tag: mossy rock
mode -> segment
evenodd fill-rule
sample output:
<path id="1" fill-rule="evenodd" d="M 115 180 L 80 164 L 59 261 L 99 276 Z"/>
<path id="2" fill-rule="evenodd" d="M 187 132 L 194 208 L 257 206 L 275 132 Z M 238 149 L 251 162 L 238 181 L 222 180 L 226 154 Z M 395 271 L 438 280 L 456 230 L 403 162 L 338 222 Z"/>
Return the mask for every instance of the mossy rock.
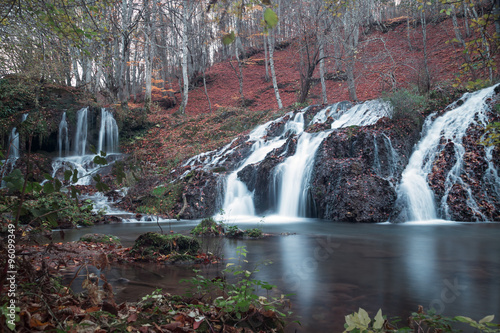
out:
<path id="1" fill-rule="evenodd" d="M 224 234 L 224 230 L 223 226 L 219 224 L 211 217 L 202 220 L 195 228 L 190 231 L 191 234 L 199 236 L 207 236 L 211 235 L 214 236 L 218 236 Z"/>
<path id="2" fill-rule="evenodd" d="M 117 237 L 112 235 L 100 234 L 94 233 L 96 234 L 86 234 L 81 237 L 80 236 L 80 241 L 87 242 L 101 243 L 108 244 L 115 244 L 120 245 L 121 243 L 120 239 Z"/>
<path id="3" fill-rule="evenodd" d="M 138 254 L 146 259 L 151 258 L 155 258 L 161 255 L 167 255 L 173 253 L 179 253 L 183 254 L 196 255 L 201 246 L 199 241 L 193 237 L 176 234 L 163 235 L 155 232 L 149 232 L 139 236 L 136 240 L 134 245 L 130 252 L 132 254 Z"/>

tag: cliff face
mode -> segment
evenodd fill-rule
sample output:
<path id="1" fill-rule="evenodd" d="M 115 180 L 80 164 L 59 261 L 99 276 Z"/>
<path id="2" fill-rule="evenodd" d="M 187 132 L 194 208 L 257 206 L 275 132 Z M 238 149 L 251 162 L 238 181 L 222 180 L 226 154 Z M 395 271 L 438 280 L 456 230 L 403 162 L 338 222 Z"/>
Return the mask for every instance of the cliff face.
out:
<path id="1" fill-rule="evenodd" d="M 400 122 L 397 127 L 391 120 L 385 118 L 380 120 L 375 126 L 349 128 L 338 130 L 329 135 L 323 142 L 317 154 L 314 171 L 314 176 L 311 186 L 311 192 L 317 207 L 318 217 L 336 221 L 365 222 L 380 222 L 387 221 L 393 213 L 397 196 L 396 187 L 401 177 L 402 172 L 408 161 L 413 146 L 418 142 L 420 127 L 408 122 Z"/>
<path id="2" fill-rule="evenodd" d="M 351 126 L 330 131 L 331 118 L 322 124 L 306 125 L 306 132 L 329 131 L 316 152 L 314 162 L 310 167 L 311 175 L 305 198 L 307 202 L 306 216 L 336 221 L 363 222 L 407 221 L 403 208 L 398 200 L 398 187 L 413 150 L 421 138 L 422 118 L 392 120 L 388 118 L 382 118 L 373 125 L 365 126 Z M 463 141 L 465 151 L 459 177 L 460 181 L 450 185 L 449 171 L 456 167 L 457 155 L 452 143 L 442 139 L 440 144 L 444 149 L 433 158 L 432 170 L 427 177 L 428 186 L 433 190 L 439 218 L 460 221 L 473 221 L 480 220 L 499 221 L 499 150 L 480 144 L 486 130 L 481 126 L 476 124 L 469 127 Z M 237 177 L 253 195 L 253 201 L 256 215 L 276 214 L 278 204 L 276 178 L 278 167 L 297 152 L 301 133 L 286 132 L 286 123 L 293 117 L 287 116 L 269 126 L 263 142 L 272 141 L 279 137 L 282 141 L 278 148 L 270 150 L 262 160 L 247 165 L 237 172 Z M 186 207 L 180 218 L 199 218 L 215 214 L 222 207 L 225 177 L 239 168 L 255 148 L 246 135 L 235 141 L 221 163 L 203 169 L 203 172 L 195 171 L 196 177 L 187 182 L 184 190 L 186 201 L 177 208 Z M 305 124 L 321 109 L 317 107 L 304 112 Z M 204 162 L 200 160 L 198 165 L 192 165 L 186 168 L 200 170 Z M 498 115 L 494 112 L 489 112 L 490 121 L 498 121 Z M 212 152 L 216 155 L 222 152 Z"/>

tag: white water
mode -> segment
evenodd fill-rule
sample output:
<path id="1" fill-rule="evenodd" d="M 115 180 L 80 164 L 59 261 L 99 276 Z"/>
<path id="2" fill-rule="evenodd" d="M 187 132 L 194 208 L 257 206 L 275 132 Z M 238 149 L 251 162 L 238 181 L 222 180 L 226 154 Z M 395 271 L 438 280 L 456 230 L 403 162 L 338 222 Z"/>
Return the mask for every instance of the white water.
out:
<path id="1" fill-rule="evenodd" d="M 69 141 L 68 126 L 66 118 L 66 112 L 64 112 L 61 121 L 59 125 L 58 138 L 58 143 L 59 157 L 63 157 L 63 149 L 64 151 L 64 156 L 68 156 L 70 147 Z"/>
<path id="2" fill-rule="evenodd" d="M 310 125 L 317 123 L 325 123 L 330 116 L 334 119 L 339 119 L 342 114 L 353 106 L 351 102 L 347 101 L 343 101 L 341 102 L 335 103 L 330 106 L 323 109 L 318 112 L 313 118 L 310 123 Z"/>
<path id="3" fill-rule="evenodd" d="M 88 128 L 88 107 L 79 110 L 77 114 L 77 119 L 76 130 L 73 144 L 74 148 L 74 156 L 81 156 L 85 155 L 86 151 L 87 144 Z"/>
<path id="4" fill-rule="evenodd" d="M 266 156 L 270 152 L 274 149 L 281 147 L 287 140 L 280 137 L 276 137 L 270 140 L 266 139 L 267 129 L 273 122 L 269 122 L 258 127 L 250 133 L 249 138 L 247 142 L 254 142 L 252 145 L 252 152 L 248 158 L 242 163 L 240 167 L 229 175 L 226 181 L 225 194 L 223 208 L 224 213 L 233 218 L 236 216 L 255 216 L 255 210 L 253 198 L 253 193 L 249 191 L 246 185 L 238 179 L 237 173 L 250 164 L 261 162 Z M 303 132 L 304 122 L 303 113 L 298 113 L 293 120 L 287 122 L 283 133 L 295 134 Z M 282 121 L 282 117 L 275 122 Z"/>
<path id="5" fill-rule="evenodd" d="M 15 162 L 20 156 L 20 145 L 19 134 L 16 127 L 14 127 L 11 131 L 8 141 L 9 143 L 9 148 L 8 155 L 9 159 L 11 162 Z M 28 115 L 28 113 L 22 114 L 22 118 L 21 122 L 23 122 L 27 119 Z"/>
<path id="6" fill-rule="evenodd" d="M 423 136 L 412 155 L 407 166 L 402 175 L 402 180 L 397 194 L 404 201 L 408 214 L 408 218 L 415 221 L 434 220 L 438 218 L 434 195 L 427 182 L 427 176 L 432 170 L 434 160 L 444 148 L 441 140 L 453 142 L 456 162 L 446 177 L 445 186 L 445 194 L 440 204 L 440 208 L 447 219 L 447 198 L 452 185 L 458 182 L 462 184 L 460 174 L 462 169 L 465 150 L 462 144 L 462 140 L 468 127 L 473 124 L 479 123 L 484 126 L 488 123 L 487 115 L 488 107 L 484 101 L 494 93 L 494 86 L 473 93 L 464 95 L 462 99 L 464 103 L 460 106 L 456 103 L 450 106 L 451 110 L 432 121 L 432 115 L 427 118 Z M 473 209 L 476 204 L 469 191 L 468 203 Z"/>
<path id="7" fill-rule="evenodd" d="M 75 132 L 74 139 L 72 143 L 72 156 L 69 155 L 70 148 L 68 130 L 68 124 L 66 118 L 66 113 L 63 114 L 59 127 L 58 147 L 59 151 L 59 158 L 55 158 L 52 163 L 53 175 L 55 177 L 59 170 L 78 170 L 78 180 L 75 185 L 89 185 L 92 181 L 92 175 L 101 167 L 95 165 L 93 162 L 95 155 L 87 154 L 87 147 L 90 143 L 88 134 L 89 126 L 88 119 L 89 107 L 80 109 L 77 113 L 77 122 L 75 128 Z M 104 151 L 109 152 L 108 156 L 117 155 L 118 150 L 118 128 L 111 112 L 101 108 L 101 121 L 99 133 L 99 139 L 97 143 L 98 151 Z M 65 151 L 65 156 L 63 156 L 63 147 Z"/>
<path id="8" fill-rule="evenodd" d="M 248 190 L 247 186 L 238 179 L 237 173 L 250 164 L 257 164 L 264 160 L 268 153 L 286 143 L 286 136 L 297 135 L 297 144 L 294 155 L 287 158 L 275 168 L 270 186 L 270 193 L 271 199 L 276 205 L 270 213 L 288 217 L 306 217 L 312 211 L 309 188 L 315 159 L 315 154 L 321 143 L 331 132 L 331 130 L 311 134 L 304 131 L 304 114 L 308 109 L 304 109 L 286 123 L 283 133 L 279 137 L 270 138 L 266 130 L 273 122 L 268 123 L 257 128 L 250 134 L 250 138 L 247 142 L 253 141 L 252 149 L 253 153 L 243 162 L 239 168 L 227 177 L 226 182 L 223 210 L 230 217 L 239 216 L 255 216 L 254 193 Z M 337 103 L 318 112 L 309 124 L 325 123 L 330 117 L 336 119 L 332 125 L 333 129 L 351 126 L 363 126 L 373 124 L 382 117 L 391 117 L 393 108 L 387 103 L 380 101 L 369 101 L 362 104 L 353 106 L 348 102 Z M 283 117 L 277 121 L 282 121 Z"/>
<path id="9" fill-rule="evenodd" d="M 8 159 L 11 160 L 16 160 L 20 157 L 19 144 L 19 134 L 16 127 L 14 127 L 11 131 L 11 132 L 9 136 L 9 144 Z"/>
<path id="10" fill-rule="evenodd" d="M 112 114 L 108 109 L 102 108 L 101 111 L 101 122 L 99 134 L 98 148 L 97 152 L 105 151 L 107 153 L 114 153 L 118 152 L 119 141 L 119 135 L 117 123 Z"/>
<path id="11" fill-rule="evenodd" d="M 379 100 L 370 100 L 352 107 L 346 111 L 336 120 L 332 123 L 331 128 L 334 129 L 352 126 L 366 126 L 374 124 L 382 117 L 392 117 L 392 107 L 390 103 Z"/>
<path id="12" fill-rule="evenodd" d="M 320 132 L 315 134 L 303 133 L 298 140 L 295 154 L 276 167 L 274 176 L 275 178 L 274 184 L 281 184 L 279 187 L 278 210 L 278 214 L 282 216 L 295 217 L 306 217 L 309 191 L 310 180 L 314 164 L 314 158 L 317 150 L 322 141 L 330 132 Z"/>

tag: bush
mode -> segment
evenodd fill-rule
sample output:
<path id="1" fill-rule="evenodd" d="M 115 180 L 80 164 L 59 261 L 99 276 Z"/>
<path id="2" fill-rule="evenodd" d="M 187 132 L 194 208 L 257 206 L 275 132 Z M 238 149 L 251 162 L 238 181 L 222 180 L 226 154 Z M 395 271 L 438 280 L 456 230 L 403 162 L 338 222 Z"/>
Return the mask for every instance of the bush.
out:
<path id="1" fill-rule="evenodd" d="M 226 228 L 226 236 L 229 237 L 242 237 L 244 234 L 244 232 L 236 225 L 232 226 L 230 226 Z"/>
<path id="2" fill-rule="evenodd" d="M 245 230 L 245 235 L 252 238 L 257 238 L 261 237 L 263 233 L 261 229 L 257 228 L 255 228 L 251 229 Z"/>
<path id="3" fill-rule="evenodd" d="M 224 233 L 223 227 L 219 224 L 211 217 L 202 220 L 195 228 L 191 230 L 191 234 L 200 236 L 203 235 L 220 235 Z"/>
<path id="4" fill-rule="evenodd" d="M 415 89 L 409 90 L 405 89 L 401 89 L 394 92 L 390 95 L 383 98 L 388 101 L 392 104 L 393 108 L 393 112 L 392 119 L 395 120 L 409 119 L 413 121 L 416 125 L 421 125 L 423 118 L 421 113 L 426 107 L 428 102 L 426 97 L 418 94 Z"/>

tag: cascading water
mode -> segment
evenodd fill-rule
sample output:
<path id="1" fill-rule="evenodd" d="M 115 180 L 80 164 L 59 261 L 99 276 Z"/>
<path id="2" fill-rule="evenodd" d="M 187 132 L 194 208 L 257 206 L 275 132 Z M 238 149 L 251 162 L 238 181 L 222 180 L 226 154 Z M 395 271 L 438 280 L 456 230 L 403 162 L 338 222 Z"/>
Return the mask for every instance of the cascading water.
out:
<path id="1" fill-rule="evenodd" d="M 101 122 L 99 134 L 98 147 L 98 152 L 103 151 L 107 153 L 114 153 L 118 152 L 118 140 L 119 136 L 117 123 L 112 114 L 108 109 L 102 108 L 101 111 Z"/>
<path id="2" fill-rule="evenodd" d="M 19 146 L 19 134 L 16 127 L 14 127 L 11 131 L 10 135 L 9 136 L 9 147 L 8 156 L 9 160 L 16 160 L 20 157 Z"/>
<path id="3" fill-rule="evenodd" d="M 79 179 L 76 185 L 89 185 L 92 180 L 91 174 L 100 167 L 93 164 L 94 155 L 87 154 L 87 147 L 92 143 L 89 137 L 89 107 L 81 108 L 77 113 L 77 122 L 75 128 L 74 139 L 70 148 L 67 118 L 64 112 L 59 127 L 58 148 L 60 157 L 53 160 L 53 175 L 55 176 L 58 170 L 62 168 L 67 169 L 74 169 L 78 170 Z M 118 128 L 111 112 L 101 108 L 101 120 L 98 140 L 97 145 L 98 149 L 107 153 L 118 153 Z M 72 151 L 72 157 L 67 153 Z M 64 148 L 65 154 L 62 153 Z"/>
<path id="4" fill-rule="evenodd" d="M 495 87 L 491 87 L 473 93 L 467 94 L 459 101 L 449 106 L 450 111 L 432 121 L 433 114 L 427 118 L 422 137 L 411 157 L 407 166 L 402 175 L 402 179 L 398 191 L 399 199 L 403 204 L 407 212 L 407 219 L 419 221 L 436 219 L 438 215 L 436 207 L 434 194 L 427 182 L 427 178 L 432 169 L 434 160 L 444 148 L 443 142 L 449 142 L 453 144 L 456 161 L 446 177 L 445 182 L 445 191 L 439 206 L 444 218 L 449 219 L 447 201 L 448 195 L 453 185 L 458 183 L 465 186 L 460 176 L 463 165 L 465 149 L 463 145 L 463 140 L 467 130 L 471 125 L 478 124 L 485 127 L 488 122 L 487 114 L 489 107 L 485 101 L 493 95 Z M 470 194 L 470 189 L 466 191 L 468 196 L 467 203 L 475 211 L 477 204 Z M 496 181 L 496 191 L 498 192 L 499 185 Z M 485 155 L 491 162 L 491 155 Z M 495 168 L 489 161 L 490 168 Z"/>
<path id="5" fill-rule="evenodd" d="M 58 138 L 58 143 L 59 157 L 63 157 L 63 150 L 64 152 L 64 156 L 68 156 L 70 147 L 69 146 L 69 142 L 68 125 L 66 119 L 66 112 L 64 112 L 61 121 L 59 125 Z"/>
<path id="6" fill-rule="evenodd" d="M 323 140 L 330 132 L 321 132 L 312 134 L 303 132 L 298 141 L 295 154 L 276 167 L 274 177 L 274 184 L 278 184 L 279 192 L 277 192 L 278 196 L 276 200 L 278 203 L 278 215 L 293 217 L 305 217 L 309 215 L 308 213 L 312 211 L 309 200 L 309 188 L 310 180 L 313 168 L 315 154 L 319 146 Z"/>
<path id="7" fill-rule="evenodd" d="M 14 127 L 11 131 L 8 141 L 9 143 L 9 150 L 8 152 L 9 160 L 14 161 L 16 161 L 20 156 L 20 145 L 19 134 L 16 127 Z M 28 113 L 22 115 L 22 118 L 21 122 L 23 122 L 27 119 L 28 115 Z"/>
<path id="8" fill-rule="evenodd" d="M 76 156 L 84 156 L 86 152 L 88 132 L 88 113 L 89 107 L 80 109 L 77 113 L 77 119 L 76 130 L 73 144 L 74 154 Z"/>
<path id="9" fill-rule="evenodd" d="M 287 121 L 281 134 L 274 136 L 268 135 L 268 128 L 283 121 L 283 118 L 260 126 L 250 134 L 250 139 L 246 142 L 253 142 L 251 155 L 233 172 L 226 178 L 226 187 L 223 208 L 224 212 L 234 215 L 254 216 L 255 212 L 254 193 L 248 190 L 247 185 L 238 179 L 238 173 L 246 167 L 252 164 L 258 165 L 272 151 L 283 146 L 289 137 L 296 136 L 297 142 L 294 155 L 288 157 L 274 168 L 272 179 L 269 185 L 270 199 L 270 213 L 290 217 L 305 217 L 313 215 L 314 207 L 310 193 L 310 184 L 316 152 L 323 140 L 332 132 L 331 130 L 314 133 L 304 132 L 305 123 L 304 116 L 308 109 L 304 109 L 291 118 Z M 371 125 L 384 116 L 391 116 L 392 110 L 389 104 L 382 101 L 370 101 L 354 106 L 348 102 L 337 103 L 318 112 L 309 124 L 325 123 L 330 118 L 336 119 L 332 125 L 333 129 L 351 126 Z"/>
<path id="10" fill-rule="evenodd" d="M 332 129 L 348 127 L 349 126 L 366 126 L 371 125 L 377 122 L 380 118 L 385 117 L 390 117 L 392 114 L 392 108 L 390 104 L 381 100 L 371 100 L 354 106 L 349 109 L 345 112 L 336 120 L 332 123 L 331 127 Z"/>
<path id="11" fill-rule="evenodd" d="M 271 151 L 282 146 L 287 140 L 281 137 L 276 137 L 270 140 L 266 139 L 267 131 L 267 127 L 273 123 L 272 121 L 258 127 L 250 133 L 250 137 L 247 142 L 254 142 L 252 146 L 252 152 L 248 158 L 240 165 L 240 167 L 229 175 L 226 181 L 225 194 L 223 208 L 224 212 L 236 216 L 255 216 L 255 210 L 253 198 L 253 193 L 249 191 L 246 185 L 238 179 L 237 173 L 250 164 L 261 162 L 266 156 Z M 294 119 L 287 122 L 285 126 L 282 134 L 294 134 L 303 132 L 304 120 L 303 115 L 299 113 Z M 282 121 L 281 118 L 276 122 Z"/>

